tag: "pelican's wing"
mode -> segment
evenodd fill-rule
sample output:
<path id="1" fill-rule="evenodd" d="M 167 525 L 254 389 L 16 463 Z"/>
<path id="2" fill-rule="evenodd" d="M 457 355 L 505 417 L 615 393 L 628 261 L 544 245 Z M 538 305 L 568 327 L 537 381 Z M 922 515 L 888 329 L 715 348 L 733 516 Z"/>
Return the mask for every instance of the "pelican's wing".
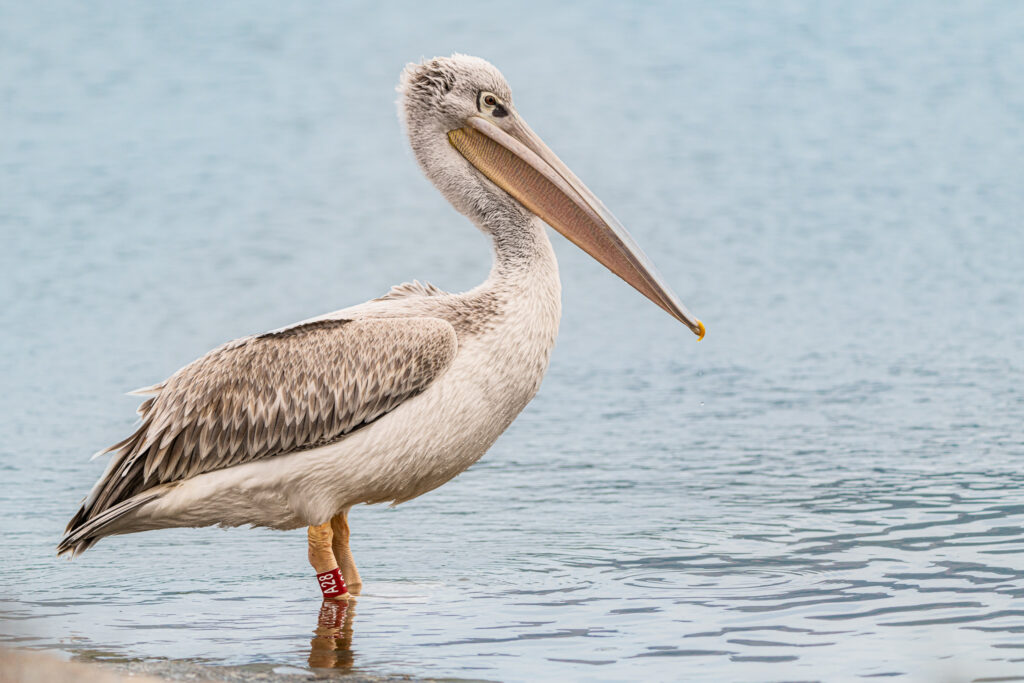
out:
<path id="1" fill-rule="evenodd" d="M 448 368 L 457 351 L 457 336 L 451 324 L 439 318 L 363 318 L 351 320 L 320 320 L 225 344 L 178 371 L 164 382 L 146 389 L 153 396 L 140 405 L 141 425 L 136 432 L 107 451 L 117 451 L 106 472 L 68 527 L 69 532 L 114 506 L 153 487 L 216 470 L 331 443 L 362 426 L 367 425 L 425 389 Z"/>

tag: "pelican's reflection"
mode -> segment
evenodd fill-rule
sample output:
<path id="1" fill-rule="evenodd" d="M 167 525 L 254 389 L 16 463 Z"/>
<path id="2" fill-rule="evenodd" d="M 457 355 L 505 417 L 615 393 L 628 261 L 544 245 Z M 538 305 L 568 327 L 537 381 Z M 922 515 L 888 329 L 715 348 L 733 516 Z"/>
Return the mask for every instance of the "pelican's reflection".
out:
<path id="1" fill-rule="evenodd" d="M 332 600 L 325 600 L 320 608 L 315 635 L 311 642 L 311 649 L 308 661 L 310 668 L 348 668 L 353 665 L 354 657 L 351 647 L 353 632 L 354 602 L 340 602 Z"/>

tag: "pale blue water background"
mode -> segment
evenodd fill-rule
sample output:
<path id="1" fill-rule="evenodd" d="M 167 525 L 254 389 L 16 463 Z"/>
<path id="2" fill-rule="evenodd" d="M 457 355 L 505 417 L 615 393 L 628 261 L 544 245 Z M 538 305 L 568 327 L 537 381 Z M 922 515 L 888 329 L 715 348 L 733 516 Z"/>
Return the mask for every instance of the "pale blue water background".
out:
<path id="1" fill-rule="evenodd" d="M 513 680 L 1024 680 L 1024 5 L 1017 3 L 475 3 L 457 7 L 425 3 L 5 3 L 0 6 L 0 372 L 0 571 L 0 638 L 7 643 L 102 656 L 306 668 L 319 606 L 301 532 L 177 530 L 110 539 L 71 564 L 52 556 L 63 525 L 102 468 L 87 456 L 128 433 L 137 403 L 123 392 L 156 381 L 223 341 L 378 296 L 394 283 L 419 277 L 454 291 L 474 286 L 490 267 L 486 241 L 422 179 L 396 121 L 393 89 L 404 61 L 458 50 L 487 57 L 504 70 L 526 119 L 624 222 L 710 331 L 703 343 L 558 236 L 566 315 L 549 375 L 539 396 L 481 463 L 447 486 L 399 508 L 355 509 L 353 546 L 367 585 L 340 655 L 316 663 L 349 662 L 360 672 Z"/>

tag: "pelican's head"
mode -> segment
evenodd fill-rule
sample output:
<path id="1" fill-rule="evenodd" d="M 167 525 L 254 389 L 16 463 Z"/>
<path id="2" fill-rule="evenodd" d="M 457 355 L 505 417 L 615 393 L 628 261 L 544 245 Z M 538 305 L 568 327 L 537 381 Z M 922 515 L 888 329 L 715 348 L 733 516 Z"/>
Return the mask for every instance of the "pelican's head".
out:
<path id="1" fill-rule="evenodd" d="M 697 334 L 702 339 L 706 327 L 684 307 L 621 224 L 596 197 L 534 133 L 514 108 L 510 88 L 501 73 L 491 64 L 479 58 L 459 54 L 407 65 L 399 85 L 399 110 L 415 154 L 426 174 L 458 209 L 479 223 L 485 219 L 487 199 L 498 193 L 521 210 L 535 214 Z"/>

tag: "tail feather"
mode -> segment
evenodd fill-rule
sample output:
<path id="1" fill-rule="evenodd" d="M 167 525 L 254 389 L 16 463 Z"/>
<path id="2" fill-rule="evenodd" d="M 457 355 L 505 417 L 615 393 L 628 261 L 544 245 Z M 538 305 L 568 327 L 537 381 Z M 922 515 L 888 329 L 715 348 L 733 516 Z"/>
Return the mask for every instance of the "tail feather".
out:
<path id="1" fill-rule="evenodd" d="M 163 490 L 151 490 L 135 496 L 103 511 L 94 517 L 90 517 L 88 509 L 83 505 L 68 524 L 65 534 L 57 546 L 58 556 L 70 552 L 73 557 L 82 553 L 104 537 L 118 533 L 114 524 L 125 516 L 149 502 L 163 496 Z"/>

